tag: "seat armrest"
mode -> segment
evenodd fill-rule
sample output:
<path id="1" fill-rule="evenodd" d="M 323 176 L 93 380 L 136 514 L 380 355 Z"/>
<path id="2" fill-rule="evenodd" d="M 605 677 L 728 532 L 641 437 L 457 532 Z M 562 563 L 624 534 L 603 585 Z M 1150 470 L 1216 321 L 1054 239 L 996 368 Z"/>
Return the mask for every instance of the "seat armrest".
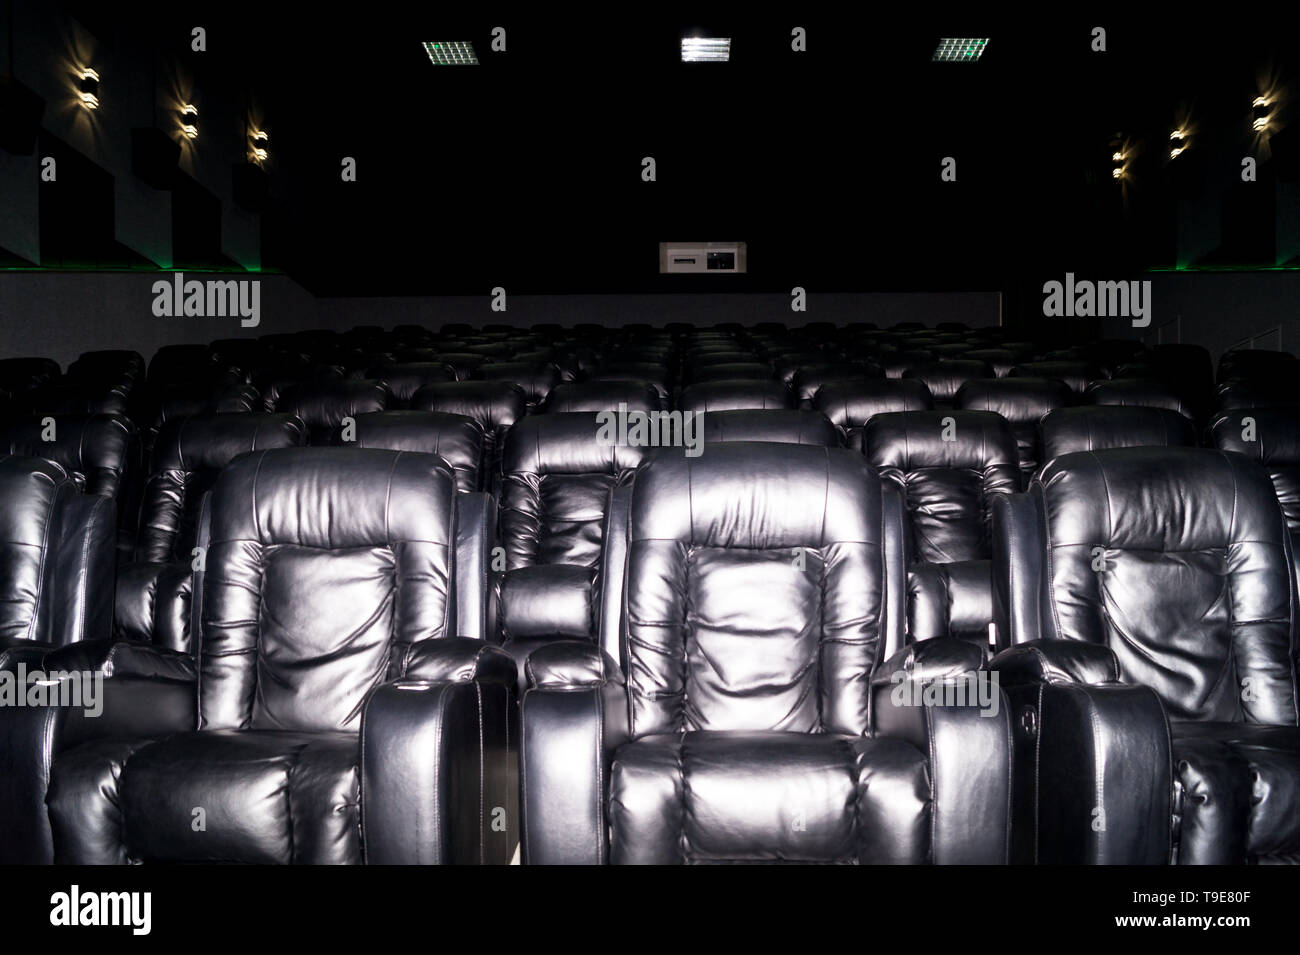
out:
<path id="1" fill-rule="evenodd" d="M 72 494 L 61 511 L 55 559 L 59 568 L 54 595 L 55 641 L 64 644 L 108 637 L 112 634 L 114 602 L 114 571 L 117 541 L 116 507 L 111 499 L 91 494 Z"/>
<path id="2" fill-rule="evenodd" d="M 989 645 L 989 626 L 994 620 L 990 561 L 984 560 L 971 560 L 946 564 L 920 563 L 911 566 L 908 575 L 907 616 L 909 641 L 923 641 L 941 637 L 956 637 L 985 646 Z"/>
<path id="3" fill-rule="evenodd" d="M 193 653 L 190 625 L 193 570 L 186 563 L 142 563 L 125 564 L 118 570 L 114 617 L 114 635 L 121 640 L 149 643 L 188 653 Z"/>
<path id="4" fill-rule="evenodd" d="M 597 580 L 597 614 L 598 640 L 604 651 L 616 661 L 621 661 L 621 627 L 624 599 L 624 589 L 632 486 L 631 481 L 612 487 L 608 500 L 604 530 L 601 566 Z"/>
<path id="5" fill-rule="evenodd" d="M 929 755 L 932 815 L 932 861 L 937 864 L 1001 864 L 1009 861 L 1011 845 L 1012 778 L 1012 745 L 1010 713 L 995 674 L 980 669 L 985 657 L 982 647 L 964 640 L 936 639 L 907 646 L 881 665 L 872 680 L 870 736 L 902 739 Z"/>
<path id="6" fill-rule="evenodd" d="M 1020 863 L 1105 864 L 1164 864 L 1170 859 L 1173 779 L 1172 752 L 1167 717 L 1159 697 L 1149 687 L 1120 684 L 1117 658 L 1107 646 L 1072 640 L 1034 640 L 999 652 L 990 663 L 1006 693 L 1013 712 L 1015 777 L 1013 861 Z"/>
<path id="7" fill-rule="evenodd" d="M 525 668 L 529 687 L 543 689 L 570 689 L 602 687 L 608 684 L 624 686 L 624 677 L 618 665 L 610 655 L 594 644 L 578 641 L 561 641 L 537 648 L 528 657 Z"/>
<path id="8" fill-rule="evenodd" d="M 517 727 L 513 702 L 514 676 L 512 663 L 508 681 L 465 678 L 445 680 L 405 679 L 381 685 L 366 699 L 361 720 L 362 826 L 364 862 L 376 864 L 508 864 L 518 838 L 517 789 L 513 785 Z M 497 670 L 496 654 L 511 659 L 497 648 L 479 643 L 489 670 Z"/>
<path id="9" fill-rule="evenodd" d="M 197 702 L 192 660 L 187 674 L 180 655 L 146 646 L 106 653 L 95 666 L 95 655 L 77 644 L 46 655 L 41 673 L 27 674 L 23 705 L 0 706 L 0 863 L 52 863 L 53 845 L 45 798 L 53 763 L 59 754 L 83 742 L 98 739 L 146 739 L 197 728 Z M 32 693 L 38 684 L 46 694 L 32 703 Z M 85 666 L 62 666 L 77 663 L 78 652 Z"/>
<path id="10" fill-rule="evenodd" d="M 112 640 L 82 641 L 46 654 L 44 665 L 47 671 L 102 673 L 104 677 L 129 677 L 194 684 L 197 680 L 197 668 L 194 658 L 186 652 L 139 642 Z"/>
<path id="11" fill-rule="evenodd" d="M 510 654 L 493 644 L 463 636 L 425 640 L 413 644 L 408 652 L 403 671 L 403 679 L 408 680 L 451 683 L 474 682 L 515 686 L 517 679 L 516 664 Z"/>
<path id="12" fill-rule="evenodd" d="M 1104 645 L 1077 640 L 1044 640 L 1040 639 L 1011 647 L 998 653 L 989 664 L 989 668 L 998 671 L 1003 686 L 1013 686 L 1042 683 L 1076 683 L 1094 686 L 1117 682 L 1120 676 L 1118 661 L 1113 651 Z"/>
<path id="13" fill-rule="evenodd" d="M 492 619 L 489 581 L 491 577 L 492 548 L 497 544 L 496 501 L 487 492 L 468 492 L 457 495 L 456 568 L 456 582 L 458 634 L 480 640 L 495 639 L 495 623 Z"/>
<path id="14" fill-rule="evenodd" d="M 996 631 L 996 645 L 999 650 L 1053 635 L 1044 631 L 1040 613 L 1044 578 L 1045 532 L 1042 515 L 1041 486 L 1032 483 L 1027 492 L 995 495 L 992 504 L 992 542 L 993 614 Z"/>
<path id="15" fill-rule="evenodd" d="M 46 655 L 57 647 L 53 643 L 12 637 L 0 637 L 0 672 L 12 672 L 17 670 L 20 663 L 29 671 L 40 667 Z"/>
<path id="16" fill-rule="evenodd" d="M 910 562 L 909 542 L 902 494 L 893 482 L 886 482 L 882 489 L 885 571 L 885 656 L 890 657 L 903 648 L 906 642 L 908 594 L 908 579 L 907 568 Z"/>
<path id="17" fill-rule="evenodd" d="M 607 788 L 614 753 L 628 738 L 628 700 L 623 685 L 607 681 L 601 685 L 531 688 L 524 693 L 521 709 L 520 787 L 523 860 L 525 864 L 603 864 L 609 862 Z"/>

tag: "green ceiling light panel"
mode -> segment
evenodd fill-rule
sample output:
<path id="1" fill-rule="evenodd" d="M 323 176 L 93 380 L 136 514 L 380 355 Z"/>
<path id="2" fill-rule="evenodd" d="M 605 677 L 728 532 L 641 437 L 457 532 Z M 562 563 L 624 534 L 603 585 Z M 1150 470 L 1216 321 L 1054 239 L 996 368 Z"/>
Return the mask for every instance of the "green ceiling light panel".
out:
<path id="1" fill-rule="evenodd" d="M 988 42 L 988 38 L 941 38 L 932 58 L 932 62 L 973 62 L 979 60 Z"/>
<path id="2" fill-rule="evenodd" d="M 423 46 L 432 63 L 436 65 L 478 65 L 479 61 L 476 56 L 472 42 L 466 41 L 444 41 L 440 42 L 424 42 Z"/>

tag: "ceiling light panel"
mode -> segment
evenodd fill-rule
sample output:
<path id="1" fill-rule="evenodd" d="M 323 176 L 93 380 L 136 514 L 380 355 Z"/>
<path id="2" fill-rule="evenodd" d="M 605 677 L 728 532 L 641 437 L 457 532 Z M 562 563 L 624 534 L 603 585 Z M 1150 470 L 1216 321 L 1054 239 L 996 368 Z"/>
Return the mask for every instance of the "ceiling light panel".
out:
<path id="1" fill-rule="evenodd" d="M 472 42 L 466 41 L 445 41 L 441 42 L 424 42 L 423 46 L 432 63 L 436 65 L 478 65 L 479 61 L 476 56 Z"/>
<path id="2" fill-rule="evenodd" d="M 932 62 L 971 62 L 979 60 L 988 42 L 988 38 L 942 38 L 932 58 Z"/>
<path id="3" fill-rule="evenodd" d="M 684 37 L 681 41 L 681 57 L 683 62 L 725 62 L 729 61 L 731 38 Z"/>

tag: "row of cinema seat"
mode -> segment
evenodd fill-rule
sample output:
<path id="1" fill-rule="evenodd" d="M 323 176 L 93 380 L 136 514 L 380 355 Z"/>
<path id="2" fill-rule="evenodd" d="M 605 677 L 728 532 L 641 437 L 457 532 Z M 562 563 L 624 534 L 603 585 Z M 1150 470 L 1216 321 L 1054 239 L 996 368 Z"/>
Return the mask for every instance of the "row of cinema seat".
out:
<path id="1" fill-rule="evenodd" d="M 148 367 L 130 352 L 85 354 L 62 375 L 39 359 L 0 360 L 11 410 L 4 478 L 10 588 L 2 667 L 101 674 L 107 719 L 3 707 L 0 856 L 10 861 L 505 862 L 522 832 L 524 862 L 609 861 L 1292 861 L 1300 834 L 1300 733 L 1296 708 L 1294 533 L 1300 525 L 1300 405 L 1292 401 L 1294 358 L 1270 351 L 1225 354 L 1215 385 L 1202 350 L 1109 341 L 1054 353 L 985 329 L 727 328 L 362 329 L 163 348 Z M 696 447 L 656 449 L 602 440 L 599 412 L 697 412 Z M 993 685 L 984 705 L 908 705 L 899 687 L 956 687 Z"/>

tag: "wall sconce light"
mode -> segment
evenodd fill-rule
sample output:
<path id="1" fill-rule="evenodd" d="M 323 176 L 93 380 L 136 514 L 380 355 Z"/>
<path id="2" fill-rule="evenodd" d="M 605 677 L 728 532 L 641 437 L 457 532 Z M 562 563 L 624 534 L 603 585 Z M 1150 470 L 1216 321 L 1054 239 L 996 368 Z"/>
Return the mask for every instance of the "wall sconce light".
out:
<path id="1" fill-rule="evenodd" d="M 96 71 L 88 68 L 81 71 L 79 82 L 79 94 L 81 103 L 86 109 L 93 110 L 98 108 L 99 102 L 98 98 L 100 78 Z"/>
<path id="2" fill-rule="evenodd" d="M 262 130 L 256 130 L 251 133 L 251 152 L 256 161 L 263 162 L 268 158 L 269 152 L 269 136 L 267 132 Z"/>
<path id="3" fill-rule="evenodd" d="M 1268 125 L 1271 111 L 1271 102 L 1266 96 L 1257 96 L 1252 103 L 1252 129 L 1258 132 L 1266 129 Z"/>
<path id="4" fill-rule="evenodd" d="M 198 130 L 197 126 L 198 118 L 198 112 L 196 107 L 192 104 L 183 104 L 179 110 L 180 114 L 181 129 L 186 138 L 192 140 L 196 139 L 198 135 Z"/>
<path id="5" fill-rule="evenodd" d="M 1170 135 L 1170 160 L 1175 159 L 1185 151 L 1190 144 L 1184 131 L 1180 129 L 1172 131 Z"/>
<path id="6" fill-rule="evenodd" d="M 1111 175 L 1113 179 L 1119 180 L 1123 178 L 1125 174 L 1126 154 L 1121 150 L 1117 150 L 1112 153 L 1111 159 L 1113 166 Z"/>

